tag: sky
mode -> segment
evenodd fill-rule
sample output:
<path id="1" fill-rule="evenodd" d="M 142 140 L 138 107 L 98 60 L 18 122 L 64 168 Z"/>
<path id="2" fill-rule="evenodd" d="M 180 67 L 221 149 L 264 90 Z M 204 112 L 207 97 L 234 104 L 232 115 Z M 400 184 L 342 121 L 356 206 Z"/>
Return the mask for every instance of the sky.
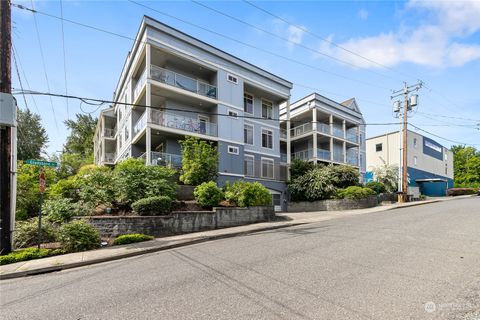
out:
<path id="1" fill-rule="evenodd" d="M 310 1 L 253 1 L 254 7 L 245 1 L 157 1 L 137 1 L 144 6 L 129 1 L 34 1 L 12 0 L 17 4 L 36 9 L 39 14 L 12 7 L 12 37 L 21 85 L 13 62 L 12 75 L 14 88 L 111 100 L 124 63 L 143 16 L 147 15 L 293 82 L 292 103 L 314 91 L 338 102 L 355 97 L 367 124 L 367 137 L 397 130 L 399 125 L 384 126 L 374 124 L 398 122 L 392 112 L 392 90 L 402 89 L 403 83 L 414 84 L 421 80 L 426 85 L 418 91 L 419 105 L 411 114 L 410 122 L 429 133 L 418 131 L 448 147 L 455 144 L 473 144 L 480 149 L 480 1 Z M 48 154 L 60 152 L 68 134 L 64 121 L 82 112 L 98 116 L 99 107 L 82 104 L 77 100 L 26 95 L 16 95 L 19 106 L 40 114 L 49 137 Z M 63 13 L 63 18 L 116 34 L 102 32 L 63 20 L 58 19 Z"/>

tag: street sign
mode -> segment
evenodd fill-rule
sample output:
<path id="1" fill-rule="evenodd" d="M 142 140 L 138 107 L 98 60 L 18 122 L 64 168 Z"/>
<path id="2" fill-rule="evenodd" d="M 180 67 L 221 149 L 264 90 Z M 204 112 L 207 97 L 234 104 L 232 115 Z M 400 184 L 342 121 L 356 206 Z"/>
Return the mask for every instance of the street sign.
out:
<path id="1" fill-rule="evenodd" d="M 24 162 L 27 164 L 38 166 L 53 167 L 57 167 L 57 163 L 56 162 L 52 162 L 40 160 L 29 159 Z"/>
<path id="2" fill-rule="evenodd" d="M 46 184 L 45 175 L 43 171 L 40 173 L 39 182 L 39 187 L 40 193 L 44 193 L 46 188 Z"/>

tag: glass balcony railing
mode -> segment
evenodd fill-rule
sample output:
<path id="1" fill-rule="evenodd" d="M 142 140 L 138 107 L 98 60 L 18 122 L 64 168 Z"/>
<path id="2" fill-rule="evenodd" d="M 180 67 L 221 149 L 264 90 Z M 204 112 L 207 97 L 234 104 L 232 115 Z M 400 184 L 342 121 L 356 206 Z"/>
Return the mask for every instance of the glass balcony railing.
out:
<path id="1" fill-rule="evenodd" d="M 144 112 L 141 117 L 140 117 L 136 123 L 133 128 L 133 137 L 135 137 L 137 133 L 141 131 L 146 125 L 146 118 L 147 114 L 148 113 Z"/>
<path id="2" fill-rule="evenodd" d="M 137 81 L 133 90 L 133 100 L 134 100 L 138 97 L 144 86 L 146 81 L 147 75 L 146 68 L 142 73 Z"/>
<path id="3" fill-rule="evenodd" d="M 358 143 L 358 136 L 356 132 L 348 132 L 347 130 L 347 140 L 354 143 Z"/>
<path id="4" fill-rule="evenodd" d="M 280 129 L 280 139 L 287 139 L 287 130 L 285 129 Z"/>
<path id="5" fill-rule="evenodd" d="M 343 139 L 344 137 L 344 133 L 343 128 L 335 126 L 333 126 L 333 135 L 335 136 Z"/>
<path id="6" fill-rule="evenodd" d="M 327 160 L 331 160 L 331 152 L 327 150 L 319 149 L 317 151 L 317 157 L 318 159 Z"/>
<path id="7" fill-rule="evenodd" d="M 160 152 L 150 152 L 150 165 L 156 165 L 168 167 L 173 168 L 181 168 L 182 166 L 182 156 L 177 154 L 164 153 Z M 143 153 L 139 158 L 144 160 L 145 162 L 147 153 Z"/>
<path id="8" fill-rule="evenodd" d="M 104 137 L 111 138 L 113 138 L 115 136 L 116 130 L 113 128 L 104 128 Z"/>
<path id="9" fill-rule="evenodd" d="M 308 149 L 306 150 L 300 151 L 293 153 L 292 154 L 292 160 L 298 159 L 299 160 L 308 160 L 312 158 L 313 158 L 313 151 L 312 149 Z"/>
<path id="10" fill-rule="evenodd" d="M 329 124 L 321 123 L 317 123 L 317 131 L 327 134 L 330 134 L 330 126 Z"/>
<path id="11" fill-rule="evenodd" d="M 312 131 L 312 123 L 306 123 L 295 127 L 291 129 L 291 137 L 294 137 L 299 136 Z"/>
<path id="12" fill-rule="evenodd" d="M 358 158 L 353 156 L 347 156 L 347 163 L 351 165 L 358 166 Z"/>
<path id="13" fill-rule="evenodd" d="M 335 153 L 334 151 L 333 157 L 333 161 L 343 163 L 344 161 L 344 154 L 342 153 Z"/>
<path id="14" fill-rule="evenodd" d="M 107 163 L 113 163 L 115 162 L 116 154 L 117 153 L 105 153 L 103 161 Z"/>
<path id="15" fill-rule="evenodd" d="M 151 118 L 151 122 L 161 126 L 180 130 L 195 133 L 211 136 L 217 136 L 217 124 L 204 120 L 196 118 L 191 117 L 177 113 L 164 111 L 152 110 Z"/>
<path id="16" fill-rule="evenodd" d="M 217 99 L 217 87 L 209 84 L 181 74 L 177 73 L 173 71 L 153 65 L 151 67 L 151 78 L 155 80 L 163 83 L 169 85 L 202 95 L 210 98 Z"/>
<path id="17" fill-rule="evenodd" d="M 287 154 L 283 153 L 281 153 L 280 156 L 280 162 L 285 163 L 287 162 Z"/>

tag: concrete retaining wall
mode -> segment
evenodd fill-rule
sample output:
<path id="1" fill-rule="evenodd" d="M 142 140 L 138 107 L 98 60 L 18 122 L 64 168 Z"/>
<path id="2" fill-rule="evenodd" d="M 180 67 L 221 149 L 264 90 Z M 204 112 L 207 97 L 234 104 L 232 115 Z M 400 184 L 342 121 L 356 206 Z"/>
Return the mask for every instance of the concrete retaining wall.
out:
<path id="1" fill-rule="evenodd" d="M 263 207 L 235 208 L 216 208 L 212 211 L 186 212 L 175 212 L 168 216 L 94 216 L 86 218 L 89 223 L 99 230 L 102 237 L 112 238 L 122 234 L 139 233 L 155 236 L 155 237 L 195 232 L 242 225 L 260 222 L 270 221 L 275 218 L 274 208 L 271 206 Z"/>
<path id="2" fill-rule="evenodd" d="M 378 204 L 377 196 L 372 196 L 365 199 L 360 199 L 356 200 L 350 199 L 337 199 L 314 201 L 310 202 L 306 201 L 300 202 L 290 202 L 288 205 L 288 212 L 301 212 L 324 211 L 336 211 L 367 208 L 374 207 Z"/>

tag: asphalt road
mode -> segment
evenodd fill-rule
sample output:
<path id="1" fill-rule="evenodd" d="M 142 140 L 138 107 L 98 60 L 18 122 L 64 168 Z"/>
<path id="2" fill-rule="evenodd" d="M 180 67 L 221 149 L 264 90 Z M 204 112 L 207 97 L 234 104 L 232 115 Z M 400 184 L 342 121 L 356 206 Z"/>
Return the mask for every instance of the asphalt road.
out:
<path id="1" fill-rule="evenodd" d="M 143 256 L 54 273 L 0 282 L 0 319 L 268 319 L 457 319 L 480 320 L 480 197 L 341 218 L 318 223 L 209 242 Z"/>

